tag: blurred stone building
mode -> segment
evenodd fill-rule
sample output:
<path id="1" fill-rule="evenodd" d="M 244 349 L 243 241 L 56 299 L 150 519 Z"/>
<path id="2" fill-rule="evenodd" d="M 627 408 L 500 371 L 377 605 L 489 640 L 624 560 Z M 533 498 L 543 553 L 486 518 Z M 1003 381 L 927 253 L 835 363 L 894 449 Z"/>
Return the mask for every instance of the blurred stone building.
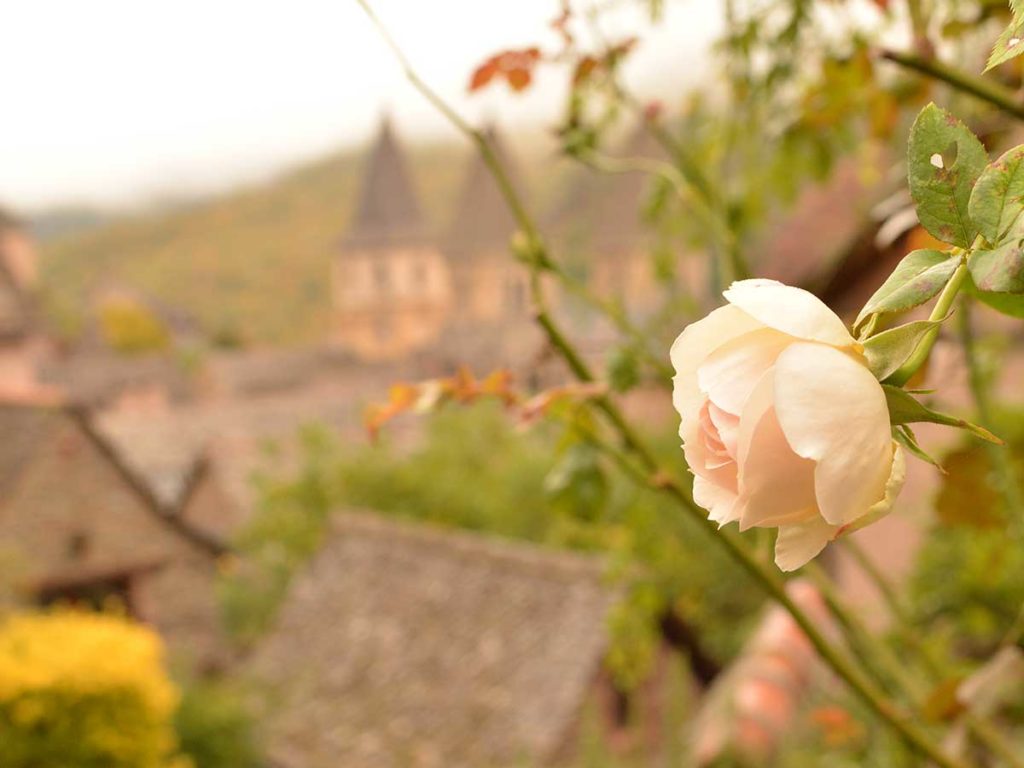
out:
<path id="1" fill-rule="evenodd" d="M 394 359 L 435 341 L 443 328 L 453 297 L 450 270 L 425 221 L 404 154 L 388 120 L 384 120 L 368 161 L 362 188 L 351 225 L 340 244 L 341 251 L 334 267 L 332 295 L 335 311 L 333 342 L 368 359 Z"/>
<path id="2" fill-rule="evenodd" d="M 38 387 L 37 370 L 42 360 L 48 355 L 49 346 L 39 327 L 35 297 L 37 282 L 37 255 L 32 238 L 23 222 L 7 211 L 0 209 L 0 392 L 22 394 L 32 391 Z"/>
<path id="3" fill-rule="evenodd" d="M 439 237 L 426 224 L 404 153 L 388 120 L 383 120 L 366 166 L 355 214 L 344 237 L 333 269 L 334 343 L 366 360 L 399 360 L 420 352 L 444 363 L 514 367 L 535 357 L 542 341 L 533 322 L 528 269 L 514 258 L 511 247 L 517 227 L 495 179 L 478 152 L 469 158 L 448 225 Z M 650 307 L 657 288 L 638 212 L 648 182 L 643 173 L 605 179 L 589 169 L 578 175 L 550 220 L 555 237 L 586 284 L 603 296 L 618 298 L 629 311 Z M 516 188 L 523 186 L 514 160 L 501 136 L 489 128 L 488 138 Z M 545 280 L 545 298 L 557 313 L 572 315 L 568 296 Z M 626 151 L 650 151 L 638 134 L 626 144 Z"/>
<path id="4" fill-rule="evenodd" d="M 213 586 L 219 557 L 224 550 L 212 523 L 220 518 L 225 501 L 201 459 L 196 461 L 180 477 L 155 479 L 135 471 L 81 410 L 51 403 L 7 400 L 0 403 L 0 583 L 21 602 L 43 606 L 63 602 L 100 608 L 115 599 L 131 616 L 151 624 L 164 636 L 173 654 L 186 663 L 203 666 L 221 663 L 228 648 L 222 634 Z"/>
<path id="5" fill-rule="evenodd" d="M 275 627 L 248 662 L 265 700 L 267 745 L 272 762 L 281 768 L 475 768 L 490 766 L 569 764 L 575 759 L 583 731 L 615 750 L 630 747 L 630 713 L 623 706 L 604 663 L 611 640 L 608 616 L 625 598 L 623 590 L 609 584 L 604 560 L 491 537 L 361 513 L 338 514 L 320 551 L 293 584 Z M 650 723 L 666 695 L 663 664 L 635 693 L 635 703 Z"/>

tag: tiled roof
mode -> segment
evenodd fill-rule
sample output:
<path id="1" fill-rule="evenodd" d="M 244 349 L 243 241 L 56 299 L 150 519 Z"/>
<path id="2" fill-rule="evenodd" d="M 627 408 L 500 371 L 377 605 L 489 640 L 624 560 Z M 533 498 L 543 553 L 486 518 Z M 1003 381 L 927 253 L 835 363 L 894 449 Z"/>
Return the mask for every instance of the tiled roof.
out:
<path id="1" fill-rule="evenodd" d="M 389 121 L 386 117 L 381 124 L 378 135 L 365 169 L 360 194 L 353 219 L 343 241 L 344 246 L 354 247 L 379 245 L 410 240 L 419 240 L 425 237 L 425 224 L 406 159 Z"/>
<path id="2" fill-rule="evenodd" d="M 115 470 L 125 484 L 142 502 L 144 507 L 181 536 L 205 550 L 217 554 L 224 550 L 223 544 L 200 530 L 189 525 L 179 517 L 180 505 L 168 506 L 161 499 L 146 477 L 125 463 L 114 445 L 98 431 L 92 419 L 81 408 L 6 401 L 0 403 L 0 498 L 11 491 L 42 450 L 59 450 L 58 433 L 71 420 Z"/>
<path id="3" fill-rule="evenodd" d="M 515 221 L 490 170 L 479 152 L 473 152 L 469 159 L 460 194 L 445 242 L 445 253 L 456 258 L 472 257 L 497 249 L 501 252 L 507 250 L 510 239 L 516 229 Z M 521 186 L 515 164 L 511 159 L 504 142 L 496 130 L 492 128 L 487 131 L 487 137 L 515 186 Z"/>
<path id="4" fill-rule="evenodd" d="M 642 221 L 642 207 L 651 186 L 651 175 L 641 170 L 619 173 L 604 173 L 580 166 L 575 172 L 566 194 L 549 219 L 548 228 L 555 233 L 559 241 L 570 250 L 587 255 L 621 255 L 642 245 L 647 236 Z M 643 125 L 638 125 L 625 140 L 619 149 L 608 154 L 616 158 L 663 159 L 664 153 Z"/>
<path id="5" fill-rule="evenodd" d="M 283 768 L 421 768 L 471 768 L 543 763 L 562 746 L 602 661 L 607 639 L 606 618 L 618 595 L 602 582 L 602 564 L 596 560 L 365 515 L 347 514 L 337 518 L 324 547 L 294 586 L 274 631 L 254 655 L 253 672 L 271 685 L 272 708 L 267 732 L 272 759 Z"/>
<path id="6" fill-rule="evenodd" d="M 0 498 L 7 496 L 20 479 L 21 474 L 42 447 L 48 444 L 59 422 L 58 416 L 53 410 L 46 408 L 27 407 L 21 404 L 0 403 Z"/>

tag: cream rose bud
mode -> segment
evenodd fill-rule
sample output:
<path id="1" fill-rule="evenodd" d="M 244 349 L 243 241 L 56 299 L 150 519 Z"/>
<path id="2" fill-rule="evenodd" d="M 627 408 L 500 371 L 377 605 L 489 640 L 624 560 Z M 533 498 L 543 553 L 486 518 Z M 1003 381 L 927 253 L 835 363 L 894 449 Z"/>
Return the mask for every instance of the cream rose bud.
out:
<path id="1" fill-rule="evenodd" d="M 693 497 L 720 526 L 737 520 L 742 531 L 752 527 L 778 527 L 775 561 L 786 572 L 804 565 L 839 535 L 860 527 L 887 513 L 904 480 L 903 450 L 893 441 L 885 394 L 868 368 L 862 350 L 838 316 L 811 293 L 770 280 L 737 281 L 724 294 L 729 303 L 687 327 L 672 345 L 671 358 L 675 370 L 673 402 L 681 417 L 680 433 L 688 466 L 694 474 Z"/>

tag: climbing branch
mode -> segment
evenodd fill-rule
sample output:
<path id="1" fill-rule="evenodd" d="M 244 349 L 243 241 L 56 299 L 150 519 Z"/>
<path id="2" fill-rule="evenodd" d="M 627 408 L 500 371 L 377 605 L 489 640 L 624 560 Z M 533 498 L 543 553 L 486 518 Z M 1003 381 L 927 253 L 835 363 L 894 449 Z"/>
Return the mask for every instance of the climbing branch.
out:
<path id="1" fill-rule="evenodd" d="M 718 528 L 695 503 L 683 486 L 661 467 L 654 453 L 640 437 L 611 397 L 605 395 L 593 400 L 627 451 L 635 457 L 639 466 L 628 472 L 632 478 L 666 495 L 697 523 L 775 600 L 790 614 L 825 662 L 865 703 L 879 717 L 914 750 L 943 768 L 969 768 L 970 764 L 946 754 L 917 723 L 918 719 L 897 708 L 887 697 L 848 657 L 833 646 L 805 612 L 790 598 L 779 575 L 748 549 L 735 532 Z M 496 182 L 526 241 L 536 319 L 553 347 L 562 357 L 576 378 L 583 382 L 593 382 L 595 376 L 553 317 L 546 303 L 540 279 L 541 274 L 551 263 L 538 230 L 512 184 L 500 160 L 483 133 L 476 130 L 419 77 L 366 0 L 356 0 L 398 58 L 410 83 L 475 144 Z M 609 444 L 608 449 L 618 455 L 622 450 Z"/>
<path id="2" fill-rule="evenodd" d="M 879 56 L 904 68 L 945 83 L 955 89 L 973 96 L 992 105 L 1017 118 L 1024 120 L 1024 105 L 1012 91 L 990 80 L 967 73 L 943 63 L 934 58 L 925 58 L 915 54 L 899 52 L 891 49 L 881 49 Z"/>

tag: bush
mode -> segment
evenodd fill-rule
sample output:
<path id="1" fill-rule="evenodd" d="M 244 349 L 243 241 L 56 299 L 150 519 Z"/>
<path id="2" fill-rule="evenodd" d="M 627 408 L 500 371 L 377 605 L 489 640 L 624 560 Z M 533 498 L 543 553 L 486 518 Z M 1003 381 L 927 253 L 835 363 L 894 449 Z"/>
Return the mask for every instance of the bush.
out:
<path id="1" fill-rule="evenodd" d="M 174 757 L 177 746 L 171 719 L 179 696 L 163 667 L 163 646 L 154 632 L 118 617 L 60 610 L 49 613 L 11 616 L 0 625 L 0 765 L 9 768 L 160 768 L 188 765 Z"/>
<path id="2" fill-rule="evenodd" d="M 255 725 L 252 714 L 241 691 L 225 682 L 211 681 L 196 681 L 184 688 L 182 699 L 175 718 L 175 724 L 182 752 L 188 756 L 196 768 L 256 768 L 262 764 L 256 738 Z"/>
<path id="3" fill-rule="evenodd" d="M 707 534 L 650 490 L 639 489 L 610 470 L 602 455 L 545 423 L 523 434 L 492 401 L 471 406 L 443 409 L 427 418 L 423 438 L 412 451 L 397 451 L 384 441 L 375 445 L 340 448 L 322 431 L 308 430 L 303 435 L 304 459 L 298 472 L 282 478 L 263 478 L 260 511 L 236 541 L 241 557 L 219 588 L 228 623 L 237 638 L 251 642 L 270 624 L 294 573 L 318 548 L 330 511 L 343 508 L 373 509 L 381 513 L 556 547 L 605 554 L 617 576 L 629 582 L 631 597 L 613 619 L 614 646 L 609 660 L 619 682 L 628 686 L 650 670 L 659 636 L 658 617 L 670 610 L 699 630 L 709 655 L 722 662 L 736 653 L 763 595 L 717 548 L 707 547 Z M 666 455 L 676 457 L 679 442 L 673 433 L 659 444 Z"/>
<path id="4" fill-rule="evenodd" d="M 163 350 L 169 348 L 171 339 L 168 330 L 158 318 L 144 304 L 128 299 L 112 299 L 104 303 L 99 309 L 99 321 L 104 340 L 116 351 L 127 354 L 135 354 Z"/>

